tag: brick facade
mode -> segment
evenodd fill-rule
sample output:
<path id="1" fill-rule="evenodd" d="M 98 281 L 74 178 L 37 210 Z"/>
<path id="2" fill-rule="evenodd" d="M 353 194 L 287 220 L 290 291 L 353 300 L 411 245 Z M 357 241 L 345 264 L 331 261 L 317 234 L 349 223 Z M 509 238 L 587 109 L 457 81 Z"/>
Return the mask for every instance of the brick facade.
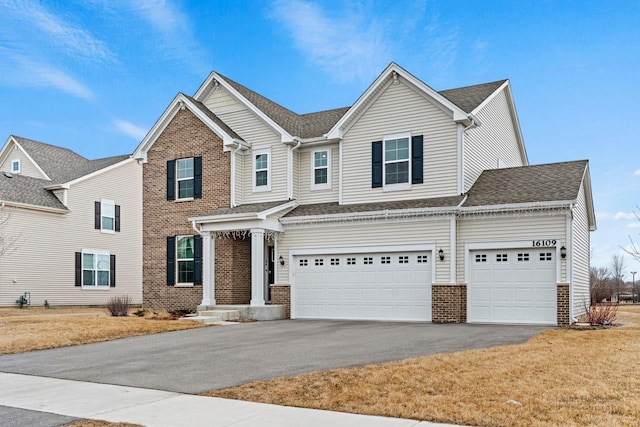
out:
<path id="1" fill-rule="evenodd" d="M 166 237 L 171 236 L 196 234 L 187 218 L 204 214 L 222 206 L 229 206 L 230 158 L 229 152 L 223 152 L 222 140 L 186 108 L 179 111 L 150 148 L 147 155 L 148 161 L 143 167 L 143 304 L 145 308 L 184 309 L 194 309 L 202 302 L 202 286 L 186 287 L 168 286 L 166 278 Z M 215 244 L 216 302 L 220 304 L 248 304 L 250 299 L 250 240 L 216 239 Z M 166 201 L 166 161 L 202 155 L 202 198 L 188 201 Z"/>
<path id="2" fill-rule="evenodd" d="M 558 326 L 567 326 L 571 323 L 570 316 L 570 289 L 568 283 L 559 283 L 557 286 L 557 322 Z"/>
<path id="3" fill-rule="evenodd" d="M 466 323 L 467 319 L 467 288 L 466 284 L 434 284 L 432 287 L 432 323 Z"/>
<path id="4" fill-rule="evenodd" d="M 284 306 L 284 317 L 288 320 L 290 317 L 290 285 L 275 285 L 270 285 L 271 293 L 271 301 L 273 305 L 280 305 Z"/>

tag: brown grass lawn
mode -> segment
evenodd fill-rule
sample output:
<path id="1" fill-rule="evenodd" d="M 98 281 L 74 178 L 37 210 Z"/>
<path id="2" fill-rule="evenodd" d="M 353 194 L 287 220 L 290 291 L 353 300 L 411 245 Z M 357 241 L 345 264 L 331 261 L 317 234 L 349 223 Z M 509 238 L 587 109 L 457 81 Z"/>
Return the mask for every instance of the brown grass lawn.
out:
<path id="1" fill-rule="evenodd" d="M 559 329 L 546 331 L 522 344 L 432 356 L 390 363 L 315 373 L 249 384 L 229 389 L 209 392 L 205 395 L 294 406 L 477 426 L 640 426 L 640 307 L 622 307 L 618 314 L 621 325 L 610 329 L 591 330 Z"/>
<path id="2" fill-rule="evenodd" d="M 124 317 L 110 317 L 105 308 L 54 308 L 48 309 L 32 307 L 23 309 L 13 308 L 6 308 L 0 309 L 0 354 L 19 353 L 28 351 L 61 347 L 112 340 L 134 336 L 188 329 L 207 326 L 196 322 L 185 320 L 156 320 L 134 316 Z M 153 316 L 157 319 L 164 316 Z"/>

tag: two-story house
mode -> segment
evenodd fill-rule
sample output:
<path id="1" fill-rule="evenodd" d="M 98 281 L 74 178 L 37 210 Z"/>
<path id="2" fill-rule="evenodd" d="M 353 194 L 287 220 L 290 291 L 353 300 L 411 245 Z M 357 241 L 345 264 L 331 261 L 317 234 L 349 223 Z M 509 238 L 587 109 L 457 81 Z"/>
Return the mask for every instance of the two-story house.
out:
<path id="1" fill-rule="evenodd" d="M 142 167 L 129 155 L 93 160 L 89 160 L 67 149 L 11 135 L 0 151 L 0 306 L 15 306 L 18 297 L 27 295 L 31 305 L 43 306 L 47 301 L 51 306 L 70 305 L 105 305 L 112 297 L 129 296 L 134 304 L 142 304 Z"/>
<path id="2" fill-rule="evenodd" d="M 351 107 L 299 115 L 214 71 L 192 97 L 179 93 L 133 154 L 143 163 L 144 267 L 144 305 L 172 308 L 207 307 L 231 304 L 284 305 L 291 318 L 403 320 L 447 322 L 571 324 L 589 303 L 589 233 L 596 228 L 587 160 L 529 166 L 508 80 L 437 92 L 402 68 L 392 62 Z"/>

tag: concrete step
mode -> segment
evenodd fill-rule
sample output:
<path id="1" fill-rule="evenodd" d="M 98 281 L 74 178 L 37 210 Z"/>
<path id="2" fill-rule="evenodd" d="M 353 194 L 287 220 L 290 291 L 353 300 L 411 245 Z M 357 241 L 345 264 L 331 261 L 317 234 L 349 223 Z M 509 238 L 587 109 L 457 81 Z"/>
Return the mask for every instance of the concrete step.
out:
<path id="1" fill-rule="evenodd" d="M 198 314 L 199 317 L 206 317 L 210 316 L 215 317 L 219 317 L 225 321 L 240 320 L 240 310 L 223 310 L 217 309 L 215 310 L 207 310 L 199 311 Z"/>
<path id="2" fill-rule="evenodd" d="M 181 320 L 190 320 L 205 324 L 209 324 L 222 323 L 223 321 L 222 317 L 218 316 L 189 316 L 185 317 L 182 317 Z"/>

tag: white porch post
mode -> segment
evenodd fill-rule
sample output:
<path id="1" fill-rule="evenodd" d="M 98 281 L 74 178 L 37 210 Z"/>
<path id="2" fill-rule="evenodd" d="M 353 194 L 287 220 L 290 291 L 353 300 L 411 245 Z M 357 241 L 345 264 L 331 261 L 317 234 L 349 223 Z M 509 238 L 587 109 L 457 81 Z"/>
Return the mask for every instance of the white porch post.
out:
<path id="1" fill-rule="evenodd" d="M 251 229 L 251 281 L 252 285 L 251 294 L 251 300 L 250 304 L 253 306 L 265 306 L 264 293 L 264 240 L 265 230 L 260 228 L 258 229 Z"/>
<path id="2" fill-rule="evenodd" d="M 212 236 L 212 232 L 202 232 L 202 238 L 203 250 L 202 254 L 203 258 L 203 299 L 201 305 L 206 306 L 211 306 L 216 305 L 215 296 L 215 235 Z"/>

